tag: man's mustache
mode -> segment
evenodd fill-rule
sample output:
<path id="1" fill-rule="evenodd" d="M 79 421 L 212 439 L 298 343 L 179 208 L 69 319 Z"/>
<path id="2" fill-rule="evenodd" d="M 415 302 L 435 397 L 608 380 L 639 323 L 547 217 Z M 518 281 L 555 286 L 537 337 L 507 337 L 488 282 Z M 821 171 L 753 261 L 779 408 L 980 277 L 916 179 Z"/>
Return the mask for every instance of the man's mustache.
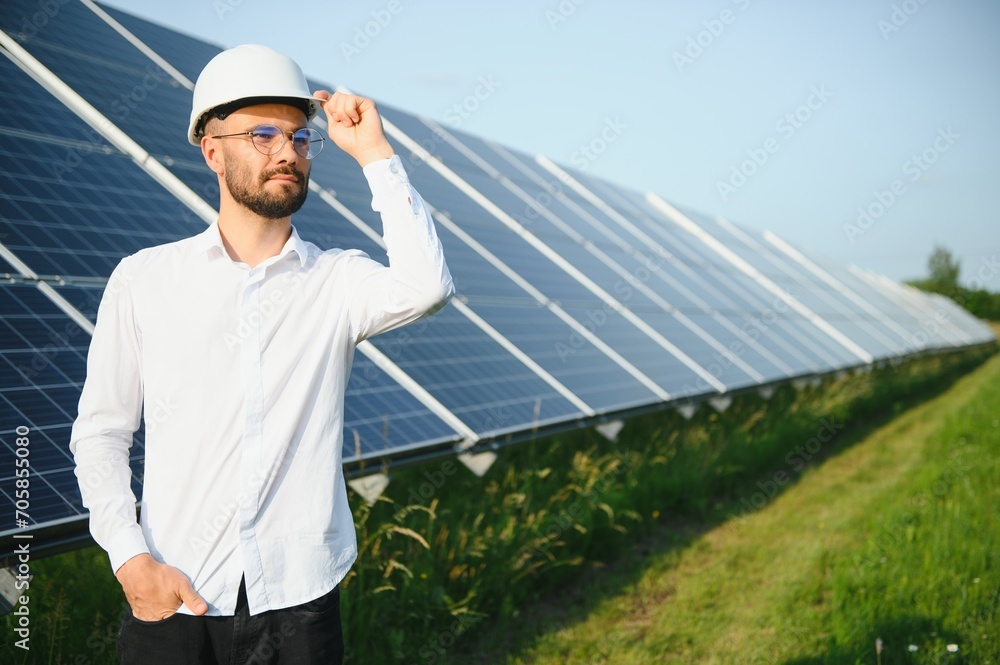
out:
<path id="1" fill-rule="evenodd" d="M 276 168 L 262 175 L 261 182 L 265 182 L 274 176 L 279 174 L 286 175 L 291 175 L 295 177 L 298 182 L 302 183 L 306 181 L 305 175 L 301 171 L 290 165 Z"/>

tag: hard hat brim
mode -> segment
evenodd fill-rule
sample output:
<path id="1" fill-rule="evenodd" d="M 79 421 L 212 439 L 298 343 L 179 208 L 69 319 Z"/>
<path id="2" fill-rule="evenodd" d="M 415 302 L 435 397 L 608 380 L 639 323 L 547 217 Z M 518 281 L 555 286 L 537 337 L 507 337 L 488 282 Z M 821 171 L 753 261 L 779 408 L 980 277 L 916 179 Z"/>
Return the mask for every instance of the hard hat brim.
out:
<path id="1" fill-rule="evenodd" d="M 249 106 L 272 103 L 283 104 L 300 108 L 310 120 L 319 113 L 325 100 L 319 98 L 294 95 L 274 95 L 242 98 L 215 105 L 201 112 L 197 117 L 192 119 L 188 132 L 189 142 L 193 145 L 200 145 L 201 139 L 204 135 L 203 129 L 209 118 L 221 110 L 226 115 Z"/>

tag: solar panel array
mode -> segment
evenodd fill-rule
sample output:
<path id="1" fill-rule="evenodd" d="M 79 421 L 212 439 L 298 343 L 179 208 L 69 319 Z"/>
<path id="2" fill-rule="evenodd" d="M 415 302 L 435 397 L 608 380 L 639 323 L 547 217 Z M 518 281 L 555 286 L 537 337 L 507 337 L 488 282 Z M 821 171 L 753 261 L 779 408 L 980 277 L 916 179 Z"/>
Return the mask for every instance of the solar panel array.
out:
<path id="1" fill-rule="evenodd" d="M 473 448 L 537 433 L 871 364 L 915 353 L 981 344 L 994 339 L 990 329 L 951 303 L 757 233 L 505 147 L 380 104 L 389 138 L 433 212 L 458 292 L 450 307 L 411 326 L 360 345 L 346 399 L 344 461 L 349 465 Z M 193 79 L 219 48 L 90 1 L 45 4 L 10 0 L 0 18 L 3 46 L 0 70 L 6 93 L 0 97 L 0 276 L 0 539 L 0 557 L 13 550 L 15 465 L 17 428 L 30 430 L 31 508 L 28 529 L 48 538 L 85 537 L 87 527 L 67 443 L 85 375 L 86 354 L 104 284 L 119 259 L 145 247 L 198 234 L 212 219 L 219 192 L 198 151 L 184 140 Z M 329 149 L 313 165 L 311 195 L 293 221 L 301 236 L 322 247 L 357 247 L 386 262 L 365 178 L 348 155 Z M 138 431 L 132 453 L 134 491 L 141 491 L 143 438 Z"/>

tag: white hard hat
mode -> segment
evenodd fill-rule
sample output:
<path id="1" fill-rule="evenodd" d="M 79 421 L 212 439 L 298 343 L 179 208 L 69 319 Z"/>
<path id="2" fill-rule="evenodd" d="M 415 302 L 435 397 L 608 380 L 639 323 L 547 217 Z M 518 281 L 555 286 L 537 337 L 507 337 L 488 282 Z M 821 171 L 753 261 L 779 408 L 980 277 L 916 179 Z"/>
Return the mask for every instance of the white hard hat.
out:
<path id="1" fill-rule="evenodd" d="M 282 101 L 301 106 L 309 119 L 318 113 L 324 102 L 311 94 L 301 68 L 290 58 L 262 45 L 242 45 L 224 51 L 215 56 L 200 73 L 195 85 L 188 134 L 189 143 L 199 145 L 208 112 L 221 106 L 229 106 L 221 110 L 227 113 L 252 104 Z"/>

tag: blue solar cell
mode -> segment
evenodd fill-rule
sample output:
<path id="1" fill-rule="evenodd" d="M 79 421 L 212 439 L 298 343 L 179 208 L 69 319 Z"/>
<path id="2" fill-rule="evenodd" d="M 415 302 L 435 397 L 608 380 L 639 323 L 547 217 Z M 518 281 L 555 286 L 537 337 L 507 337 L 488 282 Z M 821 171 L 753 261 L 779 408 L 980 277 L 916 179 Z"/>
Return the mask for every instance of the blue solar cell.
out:
<path id="1" fill-rule="evenodd" d="M 461 228 L 481 244 L 485 246 L 530 283 L 542 289 L 551 299 L 566 303 L 571 302 L 588 306 L 600 306 L 600 300 L 585 287 L 553 264 L 546 256 L 505 227 L 497 219 L 423 163 L 415 160 L 407 164 L 411 179 L 424 198 L 437 209 L 443 211 L 458 223 Z M 396 146 L 397 152 L 403 152 L 402 147 Z"/>
<path id="2" fill-rule="evenodd" d="M 642 227 L 642 231 L 676 255 L 691 263 L 696 280 L 708 294 L 717 291 L 737 303 L 736 307 L 745 326 L 749 322 L 760 334 L 759 343 L 773 345 L 772 351 L 782 351 L 781 359 L 789 364 L 806 368 L 810 371 L 820 372 L 854 362 L 854 357 L 812 324 L 803 323 L 801 316 L 792 310 L 779 298 L 745 275 L 695 237 L 671 225 L 638 193 L 622 188 L 611 186 L 585 174 L 574 172 L 573 177 L 581 182 L 614 209 Z M 568 196 L 577 196 L 573 191 Z"/>
<path id="3" fill-rule="evenodd" d="M 522 277 L 552 300 L 557 301 L 573 314 L 581 325 L 593 325 L 591 318 L 599 311 L 605 311 L 605 305 L 588 289 L 554 264 L 551 260 L 502 225 L 479 206 L 419 160 L 410 160 L 407 168 L 415 185 L 425 198 L 438 209 L 447 211 L 453 219 L 459 221 L 462 229 L 496 255 Z M 679 360 L 670 356 L 664 349 L 615 311 L 607 311 L 605 324 L 595 333 L 607 342 L 606 334 L 614 337 L 617 343 L 611 345 L 636 365 L 651 368 L 651 378 L 669 391 L 671 385 L 677 389 L 695 382 L 697 376 Z"/>
<path id="4" fill-rule="evenodd" d="M 185 135 L 190 107 L 191 93 L 124 39 L 91 10 L 81 3 L 71 2 L 63 5 L 30 40 L 19 34 L 12 35 L 34 56 L 119 127 L 132 136 L 152 154 L 191 161 L 199 161 L 197 148 L 177 139 Z M 16 30 L 17 14 L 34 12 L 36 3 L 13 0 L 14 9 L 0 15 L 0 27 Z"/>
<path id="5" fill-rule="evenodd" d="M 5 184 L 0 193 L 0 241 L 39 274 L 106 277 L 121 257 L 146 246 L 179 239 L 200 228 L 182 204 L 6 58 L 0 58 L 0 75 L 25 97 L 0 96 L 0 134 L 5 135 L 0 150 L 0 176 Z"/>
<path id="6" fill-rule="evenodd" d="M 81 377 L 78 370 L 84 366 L 90 337 L 56 307 L 33 283 L 0 284 L 0 310 L 3 314 L 2 324 L 6 332 L 0 336 L 3 346 L 0 350 L 9 367 L 0 376 L 0 392 L 11 391 L 19 394 L 36 386 L 61 387 L 77 385 Z M 65 414 L 67 405 L 54 405 L 54 409 Z M 69 405 L 70 411 L 76 406 Z"/>
<path id="7" fill-rule="evenodd" d="M 3 243 L 38 274 L 92 277 L 107 277 L 121 258 L 144 247 L 180 239 L 203 229 L 205 225 L 184 214 L 186 207 L 130 161 L 117 154 L 90 153 L 78 167 L 57 171 L 62 158 L 60 149 L 45 141 L 9 136 L 0 147 L 0 176 L 6 184 L 0 193 L 0 233 L 5 234 Z"/>
<path id="8" fill-rule="evenodd" d="M 549 310 L 531 301 L 507 301 L 500 299 L 470 298 L 468 304 L 475 313 L 491 323 L 500 333 L 598 413 L 611 412 L 655 403 L 659 399 L 649 389 L 581 334 L 576 332 Z"/>
<path id="9" fill-rule="evenodd" d="M 928 310 L 926 301 L 922 306 L 904 295 L 905 291 L 900 288 L 883 285 L 879 288 L 842 265 L 814 252 L 798 248 L 807 258 L 841 282 L 847 289 L 856 294 L 878 312 L 883 327 L 897 345 L 897 352 L 905 353 L 927 347 L 946 347 L 956 344 L 990 340 L 992 334 L 989 327 L 962 311 L 939 305 Z M 966 338 L 957 333 L 956 329 L 970 336 Z"/>
<path id="10" fill-rule="evenodd" d="M 439 129 L 397 110 L 389 110 L 389 120 L 411 134 L 411 138 L 443 160 L 454 171 L 501 208 L 507 211 L 541 240 L 654 327 L 663 337 L 682 348 L 684 353 L 704 368 L 711 366 L 716 370 L 717 378 L 731 388 L 741 387 L 769 377 L 783 376 L 789 368 L 769 351 L 742 333 L 740 327 L 716 312 L 683 285 L 686 280 L 671 276 L 661 257 L 644 256 L 613 231 L 580 207 L 571 208 L 553 196 L 547 182 L 514 167 L 514 162 L 487 148 L 483 141 L 455 132 L 457 139 L 466 143 L 487 164 L 482 168 L 453 146 L 450 138 L 441 138 Z M 732 346 L 743 352 L 736 356 L 727 350 Z M 727 358 L 722 364 L 718 359 L 720 354 Z M 543 207 L 532 207 L 536 201 Z"/>
<path id="11" fill-rule="evenodd" d="M 139 39 L 166 60 L 192 82 L 196 81 L 198 75 L 206 63 L 219 52 L 221 48 L 176 31 L 139 18 L 113 7 L 98 3 L 101 8 Z"/>
<path id="12" fill-rule="evenodd" d="M 414 139 L 434 153 L 481 192 L 510 213 L 533 233 L 649 323 L 703 367 L 724 368 L 717 377 L 731 388 L 749 384 L 749 372 L 762 379 L 784 375 L 787 370 L 764 350 L 740 333 L 740 328 L 715 313 L 680 280 L 670 276 L 661 257 L 644 256 L 617 234 L 580 207 L 572 208 L 551 194 L 553 186 L 539 178 L 532 179 L 526 169 L 518 170 L 515 159 L 503 158 L 480 140 L 463 133 L 453 132 L 482 162 L 474 162 L 451 144 L 452 138 L 441 138 L 440 128 L 397 111 L 392 117 L 399 126 L 415 134 Z M 717 357 L 731 347 L 741 349 L 742 353 L 735 359 L 730 352 L 722 364 Z M 663 311 L 676 315 L 678 322 L 662 316 Z"/>
<path id="13" fill-rule="evenodd" d="M 0 95 L 0 134 L 45 140 L 62 148 L 63 166 L 68 168 L 90 152 L 111 152 L 115 151 L 101 135 L 84 123 L 62 103 L 44 89 L 19 67 L 4 56 L 0 61 L 0 76 L 4 82 L 5 94 Z"/>
<path id="14" fill-rule="evenodd" d="M 895 354 L 895 349 L 877 325 L 877 319 L 862 311 L 846 300 L 842 294 L 772 246 L 757 232 L 724 225 L 692 211 L 682 212 L 761 272 L 767 269 L 770 275 L 778 275 L 776 282 L 780 279 L 790 294 L 837 329 L 852 341 L 876 358 L 887 357 Z"/>
<path id="15" fill-rule="evenodd" d="M 611 359 L 538 302 L 500 270 L 488 263 L 445 226 L 439 224 L 438 229 L 460 297 L 467 299 L 472 310 L 509 339 L 593 408 L 599 411 L 650 402 L 654 396 Z M 559 343 L 573 338 L 573 353 L 551 356 Z M 618 392 L 605 389 L 609 385 L 621 386 Z M 514 311 L 522 312 L 524 317 L 511 315 Z"/>
<path id="16" fill-rule="evenodd" d="M 536 421 L 543 425 L 578 415 L 580 411 L 530 370 L 453 308 L 447 308 L 404 329 L 373 338 L 372 342 L 390 359 L 431 393 L 475 432 L 494 435 L 530 427 L 536 420 L 536 403 L 542 403 Z"/>
<path id="17" fill-rule="evenodd" d="M 85 373 L 85 359 L 90 337 L 32 283 L 0 284 L 0 381 L 0 488 L 3 492 L 0 508 L 0 536 L 14 528 L 14 464 L 18 428 L 29 428 L 31 481 L 30 523 L 38 524 L 76 514 L 81 510 L 79 492 L 66 487 L 61 479 L 72 473 L 72 460 L 68 447 L 69 435 Z M 142 453 L 141 445 L 132 450 L 136 457 Z"/>
<path id="18" fill-rule="evenodd" d="M 348 462 L 417 444 L 428 446 L 460 439 L 454 431 L 362 354 L 357 353 L 345 395 L 344 460 Z"/>
<path id="19" fill-rule="evenodd" d="M 753 326 L 752 335 L 742 332 L 754 318 L 754 314 L 766 311 L 763 306 L 756 306 L 733 291 L 735 280 L 746 281 L 724 262 L 712 262 L 710 256 L 697 253 L 686 247 L 676 257 L 660 247 L 660 253 L 640 236 L 636 236 L 533 162 L 531 158 L 459 132 L 453 132 L 482 159 L 516 185 L 529 192 L 534 187 L 534 199 L 623 266 L 631 266 L 634 275 L 653 272 L 646 284 L 682 313 L 691 314 L 699 312 L 711 315 L 718 324 L 713 337 L 725 346 L 733 344 L 748 351 L 743 360 L 751 364 L 760 375 L 769 376 L 777 366 L 787 375 L 816 371 L 815 363 L 794 348 L 797 344 L 782 328 L 786 326 L 780 322 L 771 325 L 766 337 L 757 337 L 760 331 Z M 425 140 L 423 145 L 437 149 L 445 143 Z M 627 218 L 636 219 L 637 210 L 623 210 Z M 455 161 L 454 153 L 443 158 Z M 716 283 L 726 279 L 732 284 Z M 727 268 L 732 277 L 724 276 Z M 449 148 L 440 147 L 442 153 Z"/>
<path id="20" fill-rule="evenodd" d="M 77 284 L 59 284 L 53 285 L 57 293 L 66 300 L 88 320 L 92 323 L 96 323 L 98 310 L 104 291 L 104 283 L 96 282 L 81 285 Z"/>

